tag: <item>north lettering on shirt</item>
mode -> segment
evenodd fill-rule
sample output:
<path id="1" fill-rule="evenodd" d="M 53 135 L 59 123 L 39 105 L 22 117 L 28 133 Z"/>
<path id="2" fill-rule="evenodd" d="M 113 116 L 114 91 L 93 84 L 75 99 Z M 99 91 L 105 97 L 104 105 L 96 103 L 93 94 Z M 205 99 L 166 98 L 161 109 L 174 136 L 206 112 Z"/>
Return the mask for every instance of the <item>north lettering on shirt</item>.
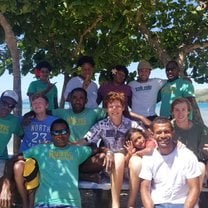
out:
<path id="1" fill-rule="evenodd" d="M 151 90 L 152 88 L 152 86 L 151 85 L 147 85 L 145 86 L 140 86 L 135 88 L 136 91 L 142 91 Z"/>
<path id="2" fill-rule="evenodd" d="M 36 125 L 31 125 L 31 131 L 42 132 L 50 132 L 50 126 L 39 124 L 34 124 Z"/>

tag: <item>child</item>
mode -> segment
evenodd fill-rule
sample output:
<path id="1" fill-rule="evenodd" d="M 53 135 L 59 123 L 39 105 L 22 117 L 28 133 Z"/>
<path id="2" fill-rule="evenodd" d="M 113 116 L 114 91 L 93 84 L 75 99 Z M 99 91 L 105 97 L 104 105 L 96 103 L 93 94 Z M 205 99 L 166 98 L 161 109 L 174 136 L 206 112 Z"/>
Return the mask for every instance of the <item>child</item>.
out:
<path id="1" fill-rule="evenodd" d="M 150 138 L 150 133 L 149 133 L 145 130 L 142 128 L 130 128 L 126 133 L 125 138 L 126 142 L 124 146 L 124 147 L 127 152 L 125 156 L 125 167 L 126 165 L 125 175 L 129 180 L 129 187 L 130 185 L 129 194 L 128 207 L 134 207 L 135 205 L 136 195 L 137 197 L 139 186 L 139 177 L 135 177 L 135 175 L 138 176 L 141 170 L 142 166 L 142 156 L 145 155 L 151 154 L 156 146 L 156 144 L 154 140 Z"/>

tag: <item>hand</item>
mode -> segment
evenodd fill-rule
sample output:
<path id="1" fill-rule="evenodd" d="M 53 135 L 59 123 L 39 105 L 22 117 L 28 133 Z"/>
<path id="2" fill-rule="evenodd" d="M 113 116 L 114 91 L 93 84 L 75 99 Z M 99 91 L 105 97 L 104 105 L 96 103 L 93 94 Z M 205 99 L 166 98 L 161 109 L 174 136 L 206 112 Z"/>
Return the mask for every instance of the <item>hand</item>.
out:
<path id="1" fill-rule="evenodd" d="M 104 160 L 103 166 L 105 166 L 105 169 L 106 173 L 111 174 L 111 172 L 114 166 L 114 153 L 111 151 L 107 151 L 106 156 Z"/>
<path id="2" fill-rule="evenodd" d="M 136 150 L 133 145 L 132 141 L 126 141 L 126 145 L 124 145 L 124 147 L 127 151 L 129 155 L 133 155 L 136 151 Z"/>
<path id="3" fill-rule="evenodd" d="M 29 125 L 32 119 L 35 118 L 35 112 L 33 111 L 31 111 L 25 114 L 24 115 L 22 121 L 22 125 L 25 126 Z"/>
<path id="4" fill-rule="evenodd" d="M 90 75 L 87 75 L 84 80 L 83 83 L 83 88 L 86 89 L 89 85 L 91 81 L 91 79 Z"/>
<path id="5" fill-rule="evenodd" d="M 0 207 L 3 208 L 9 208 L 11 205 L 11 196 L 10 183 L 8 179 L 4 179 L 2 186 L 2 189 L 0 195 Z"/>

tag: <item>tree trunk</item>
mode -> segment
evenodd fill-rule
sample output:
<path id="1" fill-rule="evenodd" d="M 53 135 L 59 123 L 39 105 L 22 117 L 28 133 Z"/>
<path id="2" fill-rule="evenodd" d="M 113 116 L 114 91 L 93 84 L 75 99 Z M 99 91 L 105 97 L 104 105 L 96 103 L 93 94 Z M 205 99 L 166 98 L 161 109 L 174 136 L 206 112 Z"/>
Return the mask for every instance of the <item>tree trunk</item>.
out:
<path id="1" fill-rule="evenodd" d="M 21 76 L 20 72 L 19 55 L 17 47 L 17 43 L 16 38 L 13 31 L 12 32 L 12 28 L 2 13 L 0 13 L 0 24 L 2 27 L 5 33 L 5 41 L 7 45 L 11 55 L 12 60 L 13 72 L 13 89 L 17 92 L 19 99 L 19 101 L 16 108 L 15 107 L 14 114 L 17 115 L 22 115 L 22 106 L 21 87 Z M 17 138 L 14 138 L 13 147 L 13 153 L 17 153 L 18 151 L 18 143 Z"/>

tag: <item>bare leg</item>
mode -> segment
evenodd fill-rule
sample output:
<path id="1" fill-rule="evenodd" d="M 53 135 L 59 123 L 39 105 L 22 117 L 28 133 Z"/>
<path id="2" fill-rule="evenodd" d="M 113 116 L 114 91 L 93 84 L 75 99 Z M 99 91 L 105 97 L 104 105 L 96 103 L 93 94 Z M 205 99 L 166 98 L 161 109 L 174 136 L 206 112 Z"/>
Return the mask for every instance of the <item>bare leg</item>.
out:
<path id="1" fill-rule="evenodd" d="M 130 208 L 131 206 L 131 208 L 135 207 L 135 203 L 139 188 L 139 174 L 141 170 L 142 164 L 142 158 L 138 156 L 135 155 L 130 158 L 128 167 L 129 169 L 129 194 L 128 203 L 127 207 Z"/>
<path id="2" fill-rule="evenodd" d="M 201 175 L 199 177 L 200 187 L 201 192 L 202 190 L 203 184 L 205 177 L 206 170 L 205 165 L 204 163 L 200 162 L 199 161 L 199 166 L 201 173 Z"/>
<path id="3" fill-rule="evenodd" d="M 28 208 L 28 196 L 27 191 L 24 184 L 24 179 L 23 174 L 24 166 L 25 162 L 22 160 L 19 161 L 14 164 L 14 176 L 16 184 L 18 190 L 22 200 L 23 208 Z"/>
<path id="4" fill-rule="evenodd" d="M 112 172 L 111 175 L 111 185 L 112 203 L 112 208 L 119 208 L 120 206 L 120 195 L 123 179 L 124 169 L 125 163 L 125 159 L 124 154 L 120 153 L 115 153 L 114 155 L 115 163 L 115 167 Z"/>

